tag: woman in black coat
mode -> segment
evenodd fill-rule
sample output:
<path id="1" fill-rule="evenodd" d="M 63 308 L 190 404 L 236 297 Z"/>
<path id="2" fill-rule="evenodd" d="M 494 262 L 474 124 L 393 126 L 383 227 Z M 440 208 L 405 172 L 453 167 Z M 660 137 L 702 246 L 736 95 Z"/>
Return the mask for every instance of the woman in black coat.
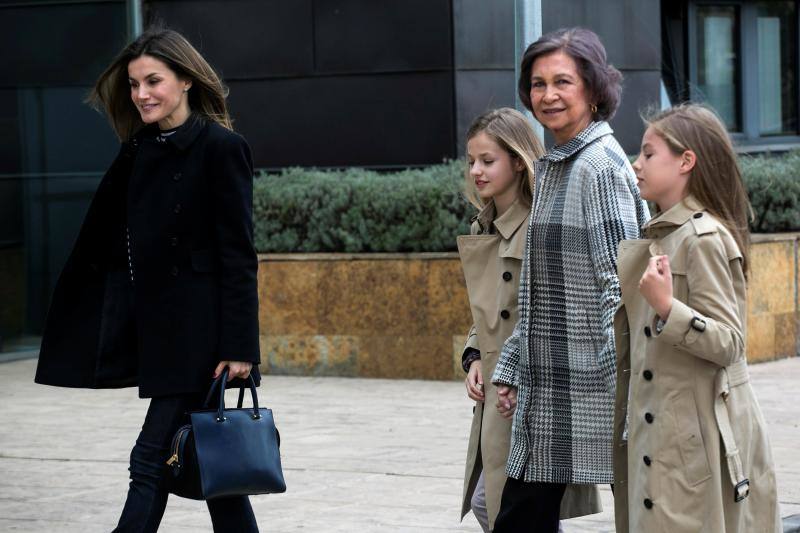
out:
<path id="1" fill-rule="evenodd" d="M 98 388 L 138 386 L 140 398 L 152 398 L 142 430 L 131 453 L 130 488 L 117 531 L 157 531 L 167 500 L 165 463 L 170 439 L 188 411 L 200 408 L 211 381 L 227 366 L 230 378 L 258 377 L 257 262 L 252 233 L 252 161 L 247 141 L 233 132 L 225 101 L 226 89 L 210 66 L 185 38 L 171 30 L 148 31 L 124 49 L 99 79 L 89 100 L 104 110 L 122 142 L 121 150 L 99 185 L 75 245 L 56 285 L 43 337 L 35 382 L 49 385 Z M 215 531 L 258 531 L 247 497 L 210 500 L 208 505 Z"/>

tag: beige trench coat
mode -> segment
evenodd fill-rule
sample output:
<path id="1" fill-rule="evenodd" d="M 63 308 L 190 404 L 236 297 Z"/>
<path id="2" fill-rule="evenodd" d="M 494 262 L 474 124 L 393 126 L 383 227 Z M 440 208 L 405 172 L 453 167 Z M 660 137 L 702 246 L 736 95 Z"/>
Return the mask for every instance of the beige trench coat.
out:
<path id="1" fill-rule="evenodd" d="M 620 242 L 618 268 L 623 302 L 615 317 L 618 380 L 615 417 L 615 511 L 617 532 L 720 533 L 760 533 L 781 531 L 773 464 L 764 420 L 749 382 L 745 353 L 746 289 L 740 252 L 730 233 L 691 196 L 644 226 L 645 239 Z M 673 276 L 673 308 L 660 333 L 656 330 L 657 318 L 637 288 L 650 256 L 667 254 Z"/>
<path id="2" fill-rule="evenodd" d="M 462 519 L 470 510 L 472 496 L 482 469 L 484 473 L 487 510 L 491 529 L 499 510 L 502 492 L 506 479 L 506 464 L 510 447 L 511 421 L 500 416 L 496 408 L 497 398 L 496 388 L 491 382 L 500 351 L 505 340 L 511 333 L 518 318 L 517 302 L 520 272 L 525 245 L 526 229 L 530 208 L 517 200 L 503 215 L 492 222 L 496 210 L 491 202 L 484 207 L 472 225 L 470 236 L 459 236 L 457 242 L 465 278 L 474 323 L 470 330 L 465 349 L 471 347 L 481 351 L 481 371 L 483 376 L 486 407 L 480 401 L 475 404 L 467 456 L 462 505 Z M 569 485 L 562 501 L 561 518 L 568 518 L 602 512 L 598 489 L 593 485 Z"/>

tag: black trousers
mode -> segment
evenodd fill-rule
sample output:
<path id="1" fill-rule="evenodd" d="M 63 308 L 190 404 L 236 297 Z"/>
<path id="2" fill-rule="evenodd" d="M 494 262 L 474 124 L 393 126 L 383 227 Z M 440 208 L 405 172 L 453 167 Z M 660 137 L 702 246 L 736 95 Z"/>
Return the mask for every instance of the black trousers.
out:
<path id="1" fill-rule="evenodd" d="M 502 493 L 500 510 L 495 522 L 493 533 L 557 533 L 559 526 L 560 505 L 567 486 L 563 484 L 533 482 L 529 483 L 508 477 Z"/>
<path id="2" fill-rule="evenodd" d="M 169 473 L 165 463 L 170 454 L 169 446 L 176 429 L 185 422 L 185 412 L 200 409 L 205 395 L 181 395 L 169 397 L 160 397 L 152 399 L 141 431 L 130 455 L 130 483 L 127 499 L 115 532 L 124 533 L 151 533 L 157 531 L 165 509 L 168 497 L 165 477 Z M 243 533 L 258 532 L 257 524 L 248 498 L 244 496 L 209 500 L 207 503 L 214 531 L 218 533 Z"/>

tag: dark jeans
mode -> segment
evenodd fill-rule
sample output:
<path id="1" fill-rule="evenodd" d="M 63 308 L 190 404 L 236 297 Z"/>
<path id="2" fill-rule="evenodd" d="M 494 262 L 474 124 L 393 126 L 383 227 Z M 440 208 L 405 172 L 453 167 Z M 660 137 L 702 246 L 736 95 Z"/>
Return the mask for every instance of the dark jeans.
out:
<path id="1" fill-rule="evenodd" d="M 130 455 L 130 483 L 127 499 L 115 532 L 124 533 L 148 533 L 157 531 L 165 509 L 168 496 L 166 484 L 167 467 L 165 463 L 171 452 L 169 448 L 172 437 L 179 426 L 185 423 L 185 412 L 201 408 L 204 395 L 182 395 L 180 396 L 152 398 L 142 429 Z M 246 533 L 259 531 L 248 497 L 243 496 L 208 500 L 207 504 L 215 532 Z"/>
<path id="2" fill-rule="evenodd" d="M 528 483 L 508 477 L 502 493 L 500 510 L 495 522 L 493 533 L 557 533 L 559 526 L 560 505 L 566 488 L 565 484 L 544 483 L 534 482 Z"/>

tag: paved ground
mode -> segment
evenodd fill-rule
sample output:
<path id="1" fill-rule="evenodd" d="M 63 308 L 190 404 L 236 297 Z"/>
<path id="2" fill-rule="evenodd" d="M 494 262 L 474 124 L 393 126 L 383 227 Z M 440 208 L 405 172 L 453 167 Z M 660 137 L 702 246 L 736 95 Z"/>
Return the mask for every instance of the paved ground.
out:
<path id="1" fill-rule="evenodd" d="M 262 403 L 272 408 L 283 439 L 282 456 L 289 492 L 252 498 L 262 532 L 390 532 L 481 531 L 471 515 L 459 523 L 462 476 L 471 406 L 460 383 L 326 378 L 268 377 L 261 393 Z M 32 384 L 35 360 L 0 363 L 0 531 L 26 531 L 72 533 L 108 532 L 114 527 L 127 489 L 127 458 L 147 406 L 137 398 L 134 390 L 90 391 L 43 387 Z M 800 475 L 795 447 L 800 440 L 800 407 L 794 394 L 800 379 L 800 358 L 752 366 L 751 375 L 769 426 L 777 467 L 782 516 L 800 514 Z M 203 503 L 173 497 L 168 504 L 161 532 L 212 531 Z M 604 513 L 564 523 L 565 532 L 613 532 L 611 491 L 603 487 Z"/>

